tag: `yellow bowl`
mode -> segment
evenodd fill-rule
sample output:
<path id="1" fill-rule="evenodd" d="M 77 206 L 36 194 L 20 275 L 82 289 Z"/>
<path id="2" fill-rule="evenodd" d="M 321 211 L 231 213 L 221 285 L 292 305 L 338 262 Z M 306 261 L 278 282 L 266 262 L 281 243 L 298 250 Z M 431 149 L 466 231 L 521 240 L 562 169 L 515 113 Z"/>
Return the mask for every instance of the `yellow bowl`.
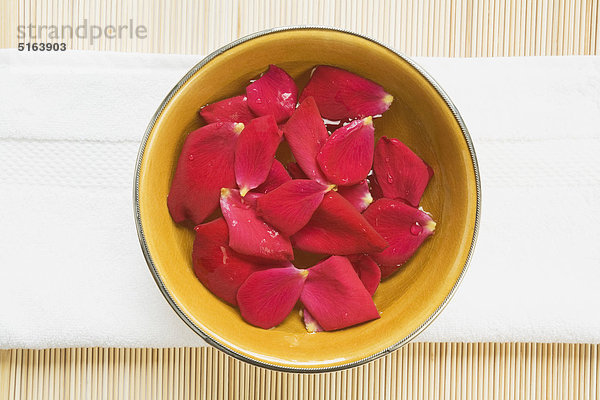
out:
<path id="1" fill-rule="evenodd" d="M 239 40 L 212 53 L 192 69 L 166 97 L 149 125 L 142 142 L 137 163 L 135 182 L 135 213 L 140 242 L 150 269 L 161 291 L 179 316 L 206 341 L 232 356 L 257 365 L 284 371 L 309 372 L 330 371 L 359 365 L 391 352 L 410 341 L 438 315 L 454 293 L 466 270 L 475 242 L 479 223 L 480 187 L 476 158 L 468 132 L 456 108 L 435 81 L 411 60 L 377 42 L 353 33 L 322 27 L 292 27 L 261 32 Z M 303 88 L 314 65 L 325 64 L 341 67 L 378 83 L 396 98 L 390 109 L 374 123 L 376 136 L 396 137 L 405 143 L 431 165 L 435 172 L 422 201 L 423 208 L 431 213 L 438 223 L 435 235 L 422 246 L 412 260 L 391 278 L 383 281 L 373 298 L 381 314 L 381 319 L 339 331 L 308 334 L 296 312 L 277 327 L 269 330 L 253 327 L 242 320 L 238 311 L 215 297 L 194 276 L 191 261 L 193 232 L 174 223 L 169 215 L 166 199 L 180 150 L 187 133 L 201 126 L 196 113 L 202 105 L 242 93 L 249 80 L 258 76 L 270 64 L 275 64 L 286 70 Z"/>

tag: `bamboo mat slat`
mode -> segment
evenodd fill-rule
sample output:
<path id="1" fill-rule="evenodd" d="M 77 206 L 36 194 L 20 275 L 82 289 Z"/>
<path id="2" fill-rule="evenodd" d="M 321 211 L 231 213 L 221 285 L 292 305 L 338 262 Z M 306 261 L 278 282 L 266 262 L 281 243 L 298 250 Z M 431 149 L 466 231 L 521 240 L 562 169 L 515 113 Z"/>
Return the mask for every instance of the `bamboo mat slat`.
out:
<path id="1" fill-rule="evenodd" d="M 377 361 L 346 371 L 313 375 L 286 374 L 262 369 L 240 362 L 212 348 L 145 349 L 90 348 L 84 349 L 0 350 L 0 399 L 145 399 L 174 398 L 197 399 L 396 399 L 549 399 L 600 399 L 600 345 L 515 343 L 413 343 Z M 65 42 L 68 49 L 163 53 L 204 54 L 247 34 L 277 26 L 305 24 L 329 25 L 366 34 L 411 56 L 486 57 L 493 56 L 600 55 L 600 8 L 597 0 L 291 0 L 0 0 L 0 48 L 15 48 L 19 42 Z M 89 25 L 109 26 L 131 23 L 147 27 L 148 38 L 99 39 L 91 43 L 86 39 L 48 40 L 47 34 L 37 38 L 17 39 L 18 25 L 79 26 L 85 19 Z"/>
<path id="2" fill-rule="evenodd" d="M 413 343 L 385 357 L 360 367 L 332 373 L 316 374 L 296 374 L 276 372 L 252 366 L 234 359 L 212 348 L 126 349 L 103 348 L 30 350 L 20 349 L 0 351 L 0 399 L 240 399 L 460 399 L 596 399 L 600 398 L 600 362 L 598 356 L 599 345 L 581 344 L 489 343 Z"/>
<path id="3" fill-rule="evenodd" d="M 322 0 L 52 0 L 0 0 L 0 48 L 15 48 L 19 42 L 65 42 L 68 49 L 163 53 L 206 54 L 238 38 L 254 32 L 278 26 L 310 24 L 335 26 L 366 34 L 411 56 L 435 56 L 468 57 L 550 55 L 582 55 L 599 54 L 600 38 L 598 0 Z M 143 26 L 148 30 L 145 38 L 129 37 L 127 27 L 121 39 L 103 37 L 92 42 L 85 38 L 50 39 L 46 28 L 34 38 L 17 39 L 18 25 L 51 26 L 79 26 L 85 23 L 103 28 L 120 25 Z"/>

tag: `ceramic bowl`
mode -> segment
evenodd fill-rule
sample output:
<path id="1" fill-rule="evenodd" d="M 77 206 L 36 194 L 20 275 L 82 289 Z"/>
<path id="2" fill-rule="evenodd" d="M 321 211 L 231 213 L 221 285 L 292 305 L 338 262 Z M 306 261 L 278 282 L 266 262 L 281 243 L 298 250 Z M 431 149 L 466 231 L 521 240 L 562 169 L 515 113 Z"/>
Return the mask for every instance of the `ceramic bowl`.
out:
<path id="1" fill-rule="evenodd" d="M 349 32 L 323 27 L 290 27 L 261 32 L 236 41 L 212 53 L 189 71 L 164 100 L 150 123 L 141 144 L 135 176 L 135 213 L 140 242 L 151 272 L 161 291 L 176 313 L 198 334 L 210 344 L 239 359 L 261 366 L 285 371 L 306 372 L 330 371 L 359 365 L 386 354 L 409 342 L 435 318 L 449 301 L 465 273 L 475 243 L 479 222 L 480 188 L 476 158 L 469 134 L 456 108 L 439 86 L 427 73 L 408 58 L 371 39 Z M 193 231 L 174 223 L 169 215 L 166 199 L 180 150 L 187 134 L 202 125 L 196 113 L 202 105 L 243 93 L 248 82 L 267 69 L 269 63 L 284 68 L 298 83 L 301 91 L 315 65 L 324 64 L 340 67 L 377 82 L 396 99 L 383 117 L 375 120 L 375 136 L 397 137 L 430 164 L 435 172 L 422 200 L 422 207 L 431 213 L 437 222 L 436 233 L 400 271 L 382 283 L 373 299 L 382 315 L 380 319 L 339 331 L 308 334 L 295 311 L 278 327 L 266 331 L 245 323 L 237 310 L 214 296 L 194 277 L 191 261 Z"/>

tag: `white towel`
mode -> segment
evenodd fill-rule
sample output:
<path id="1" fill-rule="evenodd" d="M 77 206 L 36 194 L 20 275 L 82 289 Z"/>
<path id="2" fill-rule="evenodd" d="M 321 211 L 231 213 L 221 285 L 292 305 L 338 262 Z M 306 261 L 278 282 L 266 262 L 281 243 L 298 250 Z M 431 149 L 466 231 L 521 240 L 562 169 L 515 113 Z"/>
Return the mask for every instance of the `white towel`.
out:
<path id="1" fill-rule="evenodd" d="M 153 55 L 77 52 L 54 54 L 24 54 L 2 49 L 0 61 L 0 348 L 26 347 L 118 346 L 139 347 L 194 346 L 205 345 L 171 310 L 152 279 L 139 248 L 133 218 L 132 195 L 133 171 L 139 142 L 153 113 L 173 85 L 202 57 L 194 56 Z M 453 301 L 417 340 L 430 341 L 473 341 L 600 342 L 600 161 L 600 57 L 559 57 L 553 58 L 453 59 L 420 58 L 416 60 L 442 85 L 459 108 L 471 133 L 480 164 L 483 189 L 483 208 L 479 240 L 471 266 Z"/>

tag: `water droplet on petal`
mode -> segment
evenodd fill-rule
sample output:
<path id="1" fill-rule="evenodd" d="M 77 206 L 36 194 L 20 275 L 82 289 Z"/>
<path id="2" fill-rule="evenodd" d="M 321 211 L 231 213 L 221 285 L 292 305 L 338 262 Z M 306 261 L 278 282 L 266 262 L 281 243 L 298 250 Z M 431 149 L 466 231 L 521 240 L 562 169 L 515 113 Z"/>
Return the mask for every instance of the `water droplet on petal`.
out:
<path id="1" fill-rule="evenodd" d="M 188 157 L 189 160 L 192 161 L 194 160 L 194 157 L 191 153 Z"/>
<path id="2" fill-rule="evenodd" d="M 417 222 L 415 222 L 415 224 L 411 226 L 410 231 L 412 235 L 417 236 L 421 234 L 423 230 L 423 227 Z"/>

